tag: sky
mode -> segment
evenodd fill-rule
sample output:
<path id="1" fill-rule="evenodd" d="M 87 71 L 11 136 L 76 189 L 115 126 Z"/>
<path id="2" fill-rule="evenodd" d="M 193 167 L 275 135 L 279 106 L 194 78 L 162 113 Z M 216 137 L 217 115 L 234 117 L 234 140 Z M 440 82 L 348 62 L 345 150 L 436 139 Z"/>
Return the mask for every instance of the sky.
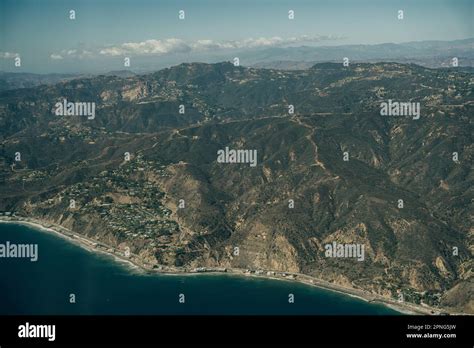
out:
<path id="1" fill-rule="evenodd" d="M 0 70 L 13 72 L 58 73 L 74 72 L 89 73 L 124 69 L 124 58 L 129 57 L 131 61 L 130 69 L 145 69 L 147 64 L 163 62 L 168 64 L 183 61 L 204 61 L 208 57 L 218 54 L 231 60 L 235 52 L 287 46 L 395 43 L 426 40 L 453 40 L 473 37 L 474 0 L 0 0 Z M 403 21 L 397 18 L 399 9 L 404 11 Z M 184 10 L 185 20 L 179 18 L 179 10 Z M 21 66 L 15 66 L 15 60 L 19 56 L 21 60 Z M 294 11 L 294 19 L 288 19 L 290 9 Z M 70 19 L 70 10 L 75 10 L 75 19 Z"/>

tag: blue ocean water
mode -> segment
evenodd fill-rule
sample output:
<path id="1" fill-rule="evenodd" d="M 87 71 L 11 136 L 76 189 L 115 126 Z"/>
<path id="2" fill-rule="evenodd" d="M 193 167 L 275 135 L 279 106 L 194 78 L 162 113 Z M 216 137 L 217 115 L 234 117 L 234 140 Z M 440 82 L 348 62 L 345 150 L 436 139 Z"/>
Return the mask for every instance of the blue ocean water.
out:
<path id="1" fill-rule="evenodd" d="M 294 314 L 309 315 L 384 315 L 401 314 L 382 305 L 370 303 L 334 292 L 294 282 L 222 274 L 178 275 L 148 275 L 133 269 L 126 264 L 118 262 L 111 256 L 90 252 L 57 236 L 22 225 L 0 223 L 0 242 L 38 244 L 38 261 L 32 263 L 29 259 L 9 258 L 0 258 L 0 314 L 12 315 L 17 314 L 66 314 L 135 314 L 139 315 L 162 314 L 228 314 L 249 315 Z M 296 297 L 293 304 L 288 303 L 288 296 L 291 292 Z M 179 303 L 179 294 L 185 294 L 185 303 Z M 70 303 L 70 293 L 75 295 L 75 303 Z"/>

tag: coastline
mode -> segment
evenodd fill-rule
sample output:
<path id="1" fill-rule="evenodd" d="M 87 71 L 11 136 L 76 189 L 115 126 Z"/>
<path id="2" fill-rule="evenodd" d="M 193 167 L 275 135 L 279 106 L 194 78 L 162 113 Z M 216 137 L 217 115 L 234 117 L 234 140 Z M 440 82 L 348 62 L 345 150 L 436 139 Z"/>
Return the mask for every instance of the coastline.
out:
<path id="1" fill-rule="evenodd" d="M 286 281 L 291 281 L 335 292 L 371 303 L 383 305 L 402 314 L 413 315 L 438 315 L 445 310 L 409 303 L 402 303 L 374 294 L 361 290 L 342 286 L 335 284 L 303 274 L 268 270 L 262 270 L 258 273 L 249 270 L 237 268 L 199 268 L 191 269 L 180 267 L 161 266 L 158 268 L 154 268 L 147 264 L 141 261 L 137 255 L 132 254 L 128 257 L 120 250 L 113 247 L 78 234 L 59 225 L 38 220 L 38 219 L 14 216 L 10 217 L 0 216 L 0 223 L 20 224 L 28 226 L 40 231 L 53 234 L 89 251 L 112 257 L 113 257 L 115 262 L 124 263 L 134 271 L 149 275 L 157 274 L 164 275 L 174 275 L 185 276 L 200 275 L 204 274 L 209 275 L 224 275 L 246 276 L 264 279 L 268 279 Z"/>

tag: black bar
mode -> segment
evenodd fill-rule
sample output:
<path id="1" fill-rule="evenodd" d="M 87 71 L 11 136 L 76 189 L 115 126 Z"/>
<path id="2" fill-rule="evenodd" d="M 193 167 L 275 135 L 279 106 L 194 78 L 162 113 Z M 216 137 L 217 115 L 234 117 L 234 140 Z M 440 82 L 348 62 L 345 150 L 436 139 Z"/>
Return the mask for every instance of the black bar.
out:
<path id="1" fill-rule="evenodd" d="M 474 316 L 0 316 L 0 346 L 4 348 L 13 345 L 22 345 L 36 343 L 43 345 L 72 344 L 85 344 L 116 345 L 125 344 L 134 346 L 148 344 L 182 344 L 193 345 L 204 344 L 208 345 L 249 344 L 283 344 L 293 346 L 297 344 L 311 344 L 378 345 L 382 344 L 420 346 L 460 346 L 473 347 Z M 55 339 L 52 343 L 46 338 L 19 338 L 19 326 L 27 323 L 37 325 L 55 325 Z M 457 337 L 427 338 L 409 338 L 406 334 L 455 334 Z M 454 329 L 445 325 L 456 325 Z"/>

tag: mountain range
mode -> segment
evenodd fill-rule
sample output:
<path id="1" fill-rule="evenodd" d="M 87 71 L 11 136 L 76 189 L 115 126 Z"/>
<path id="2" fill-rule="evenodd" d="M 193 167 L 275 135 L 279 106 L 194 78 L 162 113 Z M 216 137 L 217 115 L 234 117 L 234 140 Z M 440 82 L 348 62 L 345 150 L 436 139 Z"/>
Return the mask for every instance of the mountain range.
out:
<path id="1" fill-rule="evenodd" d="M 152 267 L 229 267 L 303 273 L 338 284 L 395 299 L 402 293 L 405 301 L 474 314 L 473 289 L 473 93 L 473 68 L 465 67 L 433 69 L 405 63 L 328 63 L 318 63 L 299 71 L 235 66 L 229 63 L 187 63 L 146 74 L 126 76 L 101 75 L 0 92 L 0 113 L 1 137 L 0 210 L 61 225 L 86 236 L 119 248 L 128 248 Z M 365 245 L 365 261 L 346 258 L 327 258 L 324 246 L 333 242 Z M 95 118 L 54 115 L 54 105 L 61 101 L 95 103 Z M 217 162 L 217 152 L 226 148 L 256 150 L 257 165 Z M 381 104 L 389 101 L 420 104 L 420 117 L 381 115 Z M 393 52 L 394 46 L 376 48 Z M 365 48 L 354 46 L 353 51 L 365 52 Z M 300 48 L 303 57 L 307 48 Z"/>

